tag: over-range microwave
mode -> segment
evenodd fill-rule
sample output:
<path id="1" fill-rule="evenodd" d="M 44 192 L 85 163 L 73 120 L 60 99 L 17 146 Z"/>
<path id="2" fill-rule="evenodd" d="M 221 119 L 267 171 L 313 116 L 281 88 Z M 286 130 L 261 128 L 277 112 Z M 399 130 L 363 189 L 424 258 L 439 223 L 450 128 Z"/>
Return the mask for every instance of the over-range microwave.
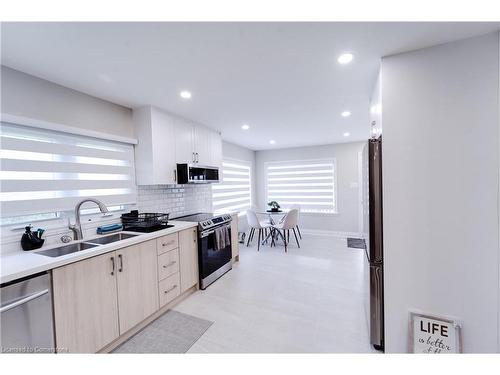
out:
<path id="1" fill-rule="evenodd" d="M 219 169 L 216 167 L 202 166 L 195 164 L 177 164 L 177 184 L 200 184 L 215 183 L 219 182 Z"/>

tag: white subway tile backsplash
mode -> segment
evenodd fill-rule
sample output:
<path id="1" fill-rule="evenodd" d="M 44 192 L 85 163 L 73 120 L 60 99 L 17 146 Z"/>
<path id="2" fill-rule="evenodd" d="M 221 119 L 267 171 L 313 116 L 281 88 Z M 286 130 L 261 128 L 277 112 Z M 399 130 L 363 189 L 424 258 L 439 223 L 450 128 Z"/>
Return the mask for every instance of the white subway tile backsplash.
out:
<path id="1" fill-rule="evenodd" d="M 212 212 L 212 194 L 211 185 L 152 185 L 150 186 L 139 186 L 137 190 L 137 207 L 140 212 L 162 212 L 169 213 L 172 218 L 198 212 Z"/>

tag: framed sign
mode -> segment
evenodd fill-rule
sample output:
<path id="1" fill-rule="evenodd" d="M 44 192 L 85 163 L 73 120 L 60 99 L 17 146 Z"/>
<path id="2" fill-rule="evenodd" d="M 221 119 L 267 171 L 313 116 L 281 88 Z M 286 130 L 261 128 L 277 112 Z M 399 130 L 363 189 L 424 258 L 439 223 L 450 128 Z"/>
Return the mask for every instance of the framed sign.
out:
<path id="1" fill-rule="evenodd" d="M 409 351 L 412 353 L 438 354 L 457 353 L 462 353 L 461 324 L 454 319 L 415 312 L 410 311 L 409 318 L 409 328 L 410 332 L 409 339 Z"/>

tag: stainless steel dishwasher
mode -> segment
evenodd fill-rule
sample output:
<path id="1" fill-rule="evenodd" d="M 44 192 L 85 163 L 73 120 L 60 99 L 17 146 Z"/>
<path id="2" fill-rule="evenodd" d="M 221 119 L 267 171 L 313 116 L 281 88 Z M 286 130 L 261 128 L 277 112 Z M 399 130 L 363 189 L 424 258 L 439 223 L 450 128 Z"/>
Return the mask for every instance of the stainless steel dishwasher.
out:
<path id="1" fill-rule="evenodd" d="M 1 285 L 1 306 L 0 310 L 1 320 L 1 353 L 49 353 L 55 351 L 54 342 L 51 277 L 50 273 L 43 273 L 28 277 Z"/>

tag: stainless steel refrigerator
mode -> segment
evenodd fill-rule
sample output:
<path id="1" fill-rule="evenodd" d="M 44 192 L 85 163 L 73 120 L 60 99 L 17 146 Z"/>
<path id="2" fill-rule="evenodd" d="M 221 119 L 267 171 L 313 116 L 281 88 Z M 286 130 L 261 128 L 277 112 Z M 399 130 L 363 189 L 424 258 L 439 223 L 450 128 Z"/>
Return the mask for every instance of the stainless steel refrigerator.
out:
<path id="1" fill-rule="evenodd" d="M 383 254 L 383 226 L 382 205 L 383 201 L 382 192 L 382 136 L 377 139 L 370 139 L 364 152 L 365 156 L 364 160 L 366 185 L 365 190 L 364 204 L 366 207 L 365 211 L 367 239 L 365 268 L 367 283 L 369 283 L 369 291 L 366 302 L 367 317 L 369 326 L 371 344 L 378 350 L 384 350 L 384 319 Z"/>

